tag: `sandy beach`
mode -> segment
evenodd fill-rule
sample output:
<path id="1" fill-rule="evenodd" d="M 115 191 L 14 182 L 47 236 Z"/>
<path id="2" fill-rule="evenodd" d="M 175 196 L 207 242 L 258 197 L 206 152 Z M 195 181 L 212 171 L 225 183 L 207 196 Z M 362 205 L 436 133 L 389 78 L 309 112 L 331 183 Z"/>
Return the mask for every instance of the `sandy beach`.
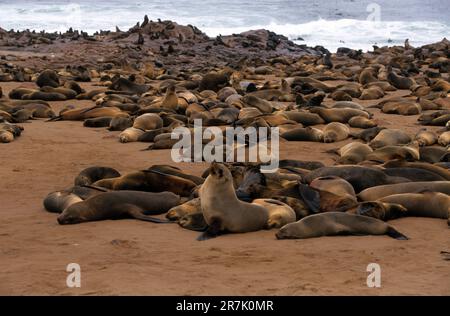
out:
<path id="1" fill-rule="evenodd" d="M 304 240 L 276 240 L 274 230 L 243 234 L 233 234 L 203 242 L 195 241 L 198 233 L 183 229 L 175 224 L 160 225 L 132 220 L 91 222 L 70 226 L 58 226 L 55 214 L 48 213 L 43 209 L 42 200 L 49 192 L 70 186 L 79 171 L 93 165 L 110 166 L 124 173 L 149 167 L 154 164 L 171 163 L 169 150 L 139 151 L 147 146 L 141 143 L 120 144 L 117 139 L 118 132 L 108 132 L 104 128 L 92 129 L 83 127 L 81 122 L 49 122 L 35 120 L 22 124 L 26 129 L 20 138 L 9 144 L 0 144 L 1 177 L 0 196 L 0 295 L 244 295 L 450 295 L 450 268 L 439 252 L 449 250 L 449 231 L 445 221 L 431 218 L 404 218 L 392 221 L 394 226 L 411 238 L 407 241 L 400 241 L 384 236 L 370 236 L 326 237 Z M 281 141 L 280 159 L 297 159 L 321 161 L 328 165 L 334 162 L 331 155 L 324 150 L 341 146 L 348 141 L 335 144 Z M 418 129 L 417 116 L 397 116 L 381 114 L 379 110 L 372 110 L 379 124 L 413 131 Z M 66 286 L 66 266 L 72 262 L 80 264 L 82 273 L 82 288 L 71 289 Z M 368 288 L 366 284 L 368 263 L 380 263 L 382 274 L 382 288 Z M 208 164 L 181 163 L 176 165 L 189 173 L 200 175 Z M 90 101 L 50 102 L 56 112 L 67 104 L 86 106 Z M 33 87 L 34 83 L 0 83 L 4 94 L 19 85 Z M 92 89 L 92 83 L 83 83 L 84 89 Z"/>

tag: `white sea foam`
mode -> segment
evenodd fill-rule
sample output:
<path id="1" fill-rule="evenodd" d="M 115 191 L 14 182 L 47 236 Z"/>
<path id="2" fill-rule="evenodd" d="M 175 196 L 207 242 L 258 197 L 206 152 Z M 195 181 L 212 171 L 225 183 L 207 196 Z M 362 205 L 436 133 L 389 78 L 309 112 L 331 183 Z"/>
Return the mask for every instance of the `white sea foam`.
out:
<path id="1" fill-rule="evenodd" d="M 196 26 L 208 35 L 214 37 L 220 34 L 225 35 L 242 32 L 252 29 L 267 29 L 286 36 L 298 44 L 306 44 L 310 46 L 321 45 L 333 51 L 342 46 L 358 49 L 369 50 L 375 44 L 382 46 L 402 44 L 408 37 L 412 46 L 418 46 L 438 41 L 445 37 L 450 37 L 450 25 L 443 22 L 433 21 L 383 21 L 377 22 L 351 18 L 333 19 L 329 18 L 325 19 L 312 15 L 313 21 L 305 21 L 305 16 L 309 16 L 308 12 L 304 12 L 303 21 L 299 18 L 299 23 L 293 23 L 296 19 L 291 16 L 284 20 L 278 16 L 267 22 L 267 16 L 261 8 L 250 13 L 247 7 L 245 12 L 240 12 L 236 4 L 228 11 L 208 7 L 203 6 L 201 10 L 185 1 L 177 1 L 176 6 L 184 5 L 183 10 L 174 10 L 175 1 L 167 1 L 137 2 L 130 3 L 116 0 L 112 5 L 107 2 L 98 2 L 82 0 L 77 2 L 69 1 L 22 1 L 17 2 L 7 1 L 0 1 L 0 27 L 7 29 L 30 29 L 62 32 L 71 27 L 92 33 L 99 30 L 114 30 L 116 25 L 125 30 L 142 20 L 144 14 L 148 14 L 149 18 L 155 20 L 159 18 L 172 20 L 182 24 L 191 24 Z M 273 1 L 270 5 L 274 6 L 277 2 Z"/>

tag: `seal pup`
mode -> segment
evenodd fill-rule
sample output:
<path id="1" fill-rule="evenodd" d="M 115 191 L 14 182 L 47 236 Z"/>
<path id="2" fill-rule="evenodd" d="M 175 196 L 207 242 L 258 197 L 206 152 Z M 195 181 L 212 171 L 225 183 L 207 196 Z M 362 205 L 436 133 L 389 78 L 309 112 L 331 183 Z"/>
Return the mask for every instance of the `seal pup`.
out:
<path id="1" fill-rule="evenodd" d="M 103 179 L 120 177 L 122 175 L 118 171 L 114 169 L 109 167 L 97 166 L 92 166 L 94 167 L 89 167 L 81 171 L 75 179 L 74 182 L 75 186 L 85 186 L 93 184 L 95 182 Z"/>
<path id="2" fill-rule="evenodd" d="M 133 218 L 145 221 L 160 223 L 171 222 L 148 216 L 161 214 L 166 212 L 173 207 L 179 204 L 180 196 L 170 192 L 153 193 L 149 192 L 127 191 L 119 191 L 117 192 L 106 192 L 92 197 L 84 201 L 73 204 L 64 210 L 57 218 L 58 223 L 62 225 L 80 223 L 90 221 L 95 221 L 111 219 L 129 218 Z"/>
<path id="3" fill-rule="evenodd" d="M 209 173 L 199 192 L 201 201 L 202 212 L 206 221 L 209 226 L 207 231 L 200 236 L 197 240 L 205 240 L 216 236 L 223 232 L 238 233 L 242 233 L 260 230 L 266 228 L 269 217 L 267 209 L 259 205 L 243 202 L 237 198 L 233 184 L 233 178 L 230 171 L 224 165 L 216 163 L 212 163 Z"/>
<path id="4" fill-rule="evenodd" d="M 349 128 L 344 124 L 337 122 L 333 122 L 326 125 L 323 131 L 323 142 L 328 143 L 336 142 L 341 141 L 347 139 L 350 132 Z"/>
<path id="5" fill-rule="evenodd" d="M 296 221 L 296 214 L 294 210 L 288 205 L 278 200 L 272 199 L 257 199 L 253 200 L 252 204 L 260 205 L 267 209 L 269 213 L 269 218 L 267 224 L 267 229 L 280 228 L 285 225 Z"/>
<path id="6" fill-rule="evenodd" d="M 414 140 L 417 141 L 420 147 L 426 146 L 430 146 L 435 144 L 438 140 L 438 136 L 433 131 L 429 131 L 425 129 L 422 129 L 415 135 Z"/>
<path id="7" fill-rule="evenodd" d="M 327 212 L 308 216 L 297 222 L 288 224 L 282 227 L 276 234 L 277 239 L 299 239 L 312 238 L 326 236 L 349 235 L 386 235 L 399 240 L 407 240 L 408 238 L 393 227 L 382 221 L 371 217 L 338 212 Z"/>
<path id="8" fill-rule="evenodd" d="M 402 217 L 406 215 L 407 209 L 403 206 L 399 204 L 389 203 L 385 203 L 378 201 L 369 201 L 360 203 L 353 209 L 346 211 L 349 213 L 371 217 L 384 221 L 395 219 Z"/>

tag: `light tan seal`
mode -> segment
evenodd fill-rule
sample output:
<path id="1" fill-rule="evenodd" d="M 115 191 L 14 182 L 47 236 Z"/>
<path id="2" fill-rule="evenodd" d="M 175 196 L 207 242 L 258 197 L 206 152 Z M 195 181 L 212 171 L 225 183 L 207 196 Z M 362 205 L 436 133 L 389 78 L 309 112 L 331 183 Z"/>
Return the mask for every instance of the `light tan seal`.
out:
<path id="1" fill-rule="evenodd" d="M 267 209 L 269 213 L 269 218 L 267 224 L 267 229 L 276 228 L 280 228 L 285 225 L 296 221 L 296 214 L 294 210 L 288 205 L 278 200 L 270 199 L 257 199 L 252 202 L 254 204 L 260 205 Z"/>
<path id="2" fill-rule="evenodd" d="M 121 143 L 136 142 L 145 132 L 144 130 L 135 128 L 133 127 L 131 127 L 124 130 L 124 131 L 119 134 L 119 140 Z"/>
<path id="3" fill-rule="evenodd" d="M 209 175 L 203 184 L 199 192 L 200 194 L 202 212 L 206 221 L 209 226 L 208 230 L 197 239 L 204 240 L 216 236 L 222 232 L 242 233 L 260 230 L 266 228 L 269 217 L 268 210 L 259 205 L 243 202 L 237 198 L 233 184 L 233 178 L 230 171 L 223 164 L 213 163 L 210 168 Z"/>
<path id="4" fill-rule="evenodd" d="M 380 202 L 387 203 L 392 203 L 399 204 L 406 208 L 407 210 L 406 216 L 426 217 L 447 219 L 447 222 L 450 227 L 450 196 L 446 194 L 438 192 L 425 192 L 421 193 L 407 193 L 390 195 L 379 199 Z"/>
<path id="5" fill-rule="evenodd" d="M 158 129 L 163 127 L 163 121 L 160 116 L 154 113 L 147 113 L 139 116 L 135 119 L 132 127 L 136 129 L 145 130 L 143 131 Z"/>
<path id="6" fill-rule="evenodd" d="M 429 146 L 433 145 L 438 141 L 438 137 L 435 132 L 424 129 L 425 130 L 420 130 L 415 136 L 414 140 L 418 142 L 419 146 L 423 147 L 424 146 Z"/>
<path id="7" fill-rule="evenodd" d="M 368 155 L 373 152 L 372 148 L 369 145 L 358 142 L 353 142 L 344 146 L 337 151 L 340 157 L 336 162 L 339 164 L 357 164 L 365 160 Z"/>
<path id="8" fill-rule="evenodd" d="M 373 149 L 381 148 L 382 147 L 392 145 L 403 145 L 407 144 L 411 142 L 411 138 L 405 131 L 398 129 L 382 129 L 372 140 L 369 144 Z"/>
<path id="9" fill-rule="evenodd" d="M 323 140 L 325 143 L 329 143 L 341 141 L 347 139 L 349 135 L 350 131 L 347 125 L 337 122 L 333 122 L 326 125 L 323 131 Z"/>

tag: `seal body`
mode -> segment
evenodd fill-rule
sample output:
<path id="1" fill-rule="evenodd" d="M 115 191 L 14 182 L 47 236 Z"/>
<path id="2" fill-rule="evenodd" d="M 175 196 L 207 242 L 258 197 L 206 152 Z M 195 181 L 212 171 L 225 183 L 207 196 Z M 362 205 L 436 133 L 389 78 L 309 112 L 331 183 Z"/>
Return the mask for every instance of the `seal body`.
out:
<path id="1" fill-rule="evenodd" d="M 200 192 L 201 206 L 204 217 L 208 225 L 215 229 L 215 233 L 226 231 L 233 233 L 242 233 L 260 230 L 266 227 L 269 217 L 268 211 L 263 207 L 259 205 L 243 202 L 237 198 L 233 184 L 233 178 L 230 172 L 224 165 L 213 163 L 209 171 L 209 175 L 201 187 Z"/>
<path id="2" fill-rule="evenodd" d="M 308 216 L 297 222 L 284 226 L 277 232 L 276 237 L 279 239 L 300 239 L 326 236 L 345 235 L 387 235 L 396 239 L 404 240 L 408 238 L 386 223 L 380 220 L 374 218 L 358 215 L 336 212 L 327 212 Z"/>
<path id="3" fill-rule="evenodd" d="M 94 221 L 111 219 L 132 218 L 153 222 L 165 222 L 154 218 L 147 215 L 155 215 L 165 213 L 171 208 L 179 204 L 180 197 L 170 192 L 155 193 L 132 191 L 119 191 L 117 192 L 106 192 L 92 197 L 84 201 L 73 204 L 64 210 L 58 218 L 58 223 L 62 225 L 69 224 L 73 224 L 90 221 Z"/>

